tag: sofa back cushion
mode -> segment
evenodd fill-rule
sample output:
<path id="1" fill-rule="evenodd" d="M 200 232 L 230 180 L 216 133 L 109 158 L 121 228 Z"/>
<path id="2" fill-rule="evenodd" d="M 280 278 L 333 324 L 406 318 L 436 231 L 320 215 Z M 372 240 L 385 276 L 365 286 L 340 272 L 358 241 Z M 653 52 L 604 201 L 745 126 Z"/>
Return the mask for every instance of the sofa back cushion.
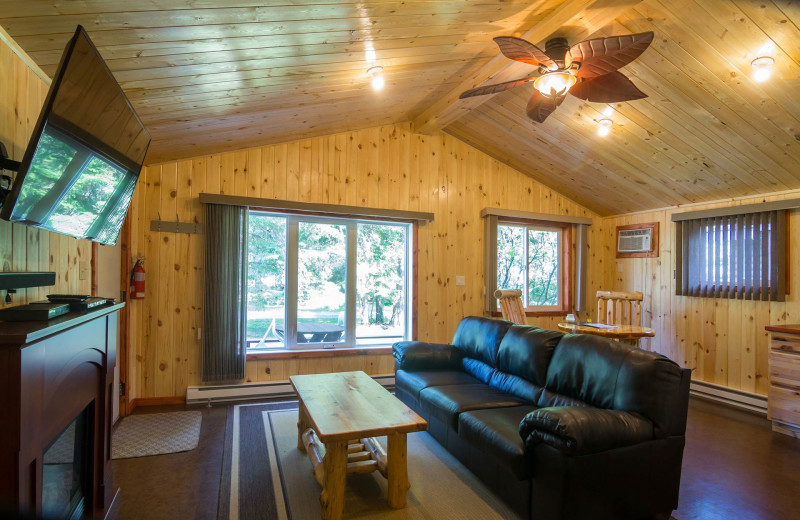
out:
<path id="1" fill-rule="evenodd" d="M 557 394 L 573 398 L 595 407 L 638 413 L 652 421 L 656 437 L 683 433 L 675 430 L 672 397 L 682 393 L 682 376 L 680 367 L 666 357 L 598 336 L 569 334 L 564 336 L 555 350 L 547 374 L 546 389 Z"/>
<path id="2" fill-rule="evenodd" d="M 547 370 L 557 344 L 564 334 L 560 332 L 545 330 L 529 326 L 513 325 L 507 332 L 500 343 L 497 355 L 497 370 L 514 375 L 540 386 L 544 386 L 546 382 Z"/>
<path id="3" fill-rule="evenodd" d="M 486 365 L 492 369 L 496 367 L 497 352 L 502 339 L 513 324 L 507 321 L 478 317 L 466 317 L 460 323 L 453 338 L 452 345 L 459 350 L 464 357 L 476 360 Z"/>

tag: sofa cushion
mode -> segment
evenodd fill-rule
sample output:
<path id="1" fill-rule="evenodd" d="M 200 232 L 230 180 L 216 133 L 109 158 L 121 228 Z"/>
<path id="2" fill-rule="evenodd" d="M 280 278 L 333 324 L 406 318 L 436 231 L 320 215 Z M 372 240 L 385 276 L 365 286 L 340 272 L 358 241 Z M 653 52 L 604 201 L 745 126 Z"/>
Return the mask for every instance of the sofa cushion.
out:
<path id="1" fill-rule="evenodd" d="M 547 374 L 547 369 L 557 345 L 564 334 L 561 332 L 545 330 L 527 326 L 514 325 L 506 333 L 499 346 L 497 356 L 497 370 L 518 376 L 539 386 L 545 386 Z"/>
<path id="2" fill-rule="evenodd" d="M 461 321 L 455 333 L 452 344 L 461 351 L 463 356 L 478 360 L 492 367 L 496 367 L 496 356 L 499 345 L 508 330 L 513 324 L 507 321 L 478 317 L 467 317 Z"/>
<path id="3" fill-rule="evenodd" d="M 531 478 L 533 466 L 530 459 L 530 454 L 526 455 L 524 442 L 519 434 L 520 423 L 527 414 L 536 410 L 535 406 L 525 405 L 493 409 L 475 410 L 462 413 L 458 420 L 458 428 L 459 436 L 481 452 L 506 464 L 519 480 Z"/>
<path id="4" fill-rule="evenodd" d="M 419 395 L 420 406 L 425 414 L 438 418 L 450 426 L 453 430 L 457 430 L 459 414 L 466 411 L 489 408 L 497 408 L 515 406 L 523 404 L 532 405 L 521 399 L 493 388 L 487 385 L 479 383 L 475 384 L 438 386 L 429 387 L 422 390 Z"/>
<path id="5" fill-rule="evenodd" d="M 652 421 L 656 439 L 667 435 L 681 435 L 686 427 L 674 410 L 681 409 L 675 396 L 682 396 L 682 371 L 676 363 L 661 355 L 596 336 L 568 334 L 564 336 L 557 346 L 548 370 L 546 388 L 552 392 L 579 400 L 595 407 L 637 413 Z M 546 402 L 540 399 L 539 406 L 557 406 L 565 404 Z"/>
<path id="6" fill-rule="evenodd" d="M 480 383 L 476 379 L 461 371 L 446 371 L 438 370 L 409 372 L 405 370 L 398 370 L 395 375 L 396 386 L 401 388 L 412 395 L 415 399 L 419 399 L 419 395 L 420 391 L 431 386 L 439 386 L 457 384 L 473 384 Z"/>
<path id="7" fill-rule="evenodd" d="M 619 369 L 630 347 L 595 335 L 567 334 L 562 339 L 555 350 L 547 373 L 546 388 L 554 393 L 580 400 L 592 406 L 608 409 L 612 408 Z"/>

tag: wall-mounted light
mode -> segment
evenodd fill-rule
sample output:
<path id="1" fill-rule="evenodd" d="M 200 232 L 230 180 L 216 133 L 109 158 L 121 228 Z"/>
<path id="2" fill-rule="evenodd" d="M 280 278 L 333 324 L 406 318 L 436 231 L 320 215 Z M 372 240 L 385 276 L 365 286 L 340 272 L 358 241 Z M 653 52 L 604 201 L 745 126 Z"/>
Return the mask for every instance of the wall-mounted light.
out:
<path id="1" fill-rule="evenodd" d="M 755 59 L 751 62 L 753 69 L 753 79 L 757 82 L 765 82 L 770 78 L 773 65 L 774 65 L 774 59 L 767 56 L 763 56 Z"/>
<path id="2" fill-rule="evenodd" d="M 613 121 L 609 119 L 602 119 L 598 121 L 599 128 L 598 126 L 598 135 L 605 137 L 610 133 L 610 129 L 613 124 Z"/>
<path id="3" fill-rule="evenodd" d="M 371 85 L 374 90 L 381 90 L 384 86 L 384 79 L 382 73 L 383 68 L 380 66 L 375 66 L 367 70 L 367 74 L 372 77 Z"/>

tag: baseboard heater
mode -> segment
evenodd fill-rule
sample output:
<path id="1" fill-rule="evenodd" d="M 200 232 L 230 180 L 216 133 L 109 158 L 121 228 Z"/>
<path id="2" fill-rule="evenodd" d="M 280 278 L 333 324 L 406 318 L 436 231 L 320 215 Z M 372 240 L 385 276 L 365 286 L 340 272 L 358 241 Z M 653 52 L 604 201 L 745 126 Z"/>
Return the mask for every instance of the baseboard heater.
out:
<path id="1" fill-rule="evenodd" d="M 762 415 L 767 416 L 767 397 L 762 395 L 751 393 L 701 381 L 691 381 L 690 390 L 690 394 L 696 397 L 709 400 Z"/>
<path id="2" fill-rule="evenodd" d="M 192 404 L 265 399 L 271 399 L 283 397 L 294 397 L 294 392 L 289 381 L 276 381 L 274 382 L 244 383 L 240 384 L 193 386 L 187 387 L 186 404 Z M 395 384 L 395 378 L 393 374 L 371 376 L 381 385 L 388 388 L 393 388 Z"/>

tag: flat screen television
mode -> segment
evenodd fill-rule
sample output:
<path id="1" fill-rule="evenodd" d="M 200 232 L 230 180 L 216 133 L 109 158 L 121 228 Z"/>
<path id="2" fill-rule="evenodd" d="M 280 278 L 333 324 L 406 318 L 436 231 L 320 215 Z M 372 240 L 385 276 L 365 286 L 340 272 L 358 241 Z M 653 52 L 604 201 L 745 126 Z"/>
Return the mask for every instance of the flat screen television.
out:
<path id="1" fill-rule="evenodd" d="M 7 220 L 109 245 L 115 245 L 127 213 L 150 141 L 149 134 L 83 28 L 79 26 L 64 52 L 10 192 L 0 212 L 0 217 Z"/>

